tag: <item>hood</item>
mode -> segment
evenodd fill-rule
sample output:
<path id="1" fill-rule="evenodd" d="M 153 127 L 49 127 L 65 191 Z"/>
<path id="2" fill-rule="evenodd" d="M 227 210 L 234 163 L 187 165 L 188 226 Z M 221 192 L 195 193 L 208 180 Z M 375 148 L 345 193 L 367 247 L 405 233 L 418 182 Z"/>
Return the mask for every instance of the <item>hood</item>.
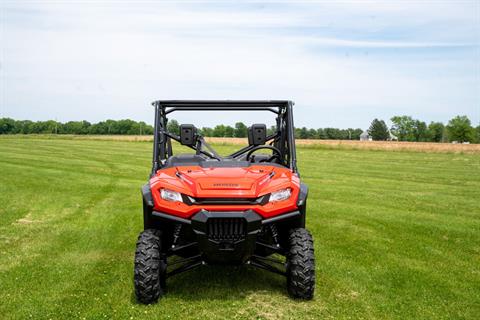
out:
<path id="1" fill-rule="evenodd" d="M 254 165 L 247 167 L 230 167 L 204 168 L 196 166 L 194 167 L 177 167 L 160 170 L 155 177 L 151 180 L 152 187 L 157 188 L 163 187 L 172 189 L 194 197 L 239 197 L 254 198 L 291 185 L 292 181 L 292 176 L 296 178 L 289 169 L 272 166 L 260 166 Z"/>

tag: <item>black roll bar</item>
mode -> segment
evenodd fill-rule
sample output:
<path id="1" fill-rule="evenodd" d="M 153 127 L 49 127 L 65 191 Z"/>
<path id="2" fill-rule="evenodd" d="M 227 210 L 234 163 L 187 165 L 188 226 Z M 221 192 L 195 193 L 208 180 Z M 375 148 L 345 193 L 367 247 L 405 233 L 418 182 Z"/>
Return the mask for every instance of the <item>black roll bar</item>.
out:
<path id="1" fill-rule="evenodd" d="M 157 103 L 154 104 L 155 109 L 155 113 L 154 132 L 154 142 L 153 151 L 152 170 L 151 175 L 154 175 L 156 171 L 160 168 L 158 153 L 158 145 L 159 147 L 158 134 L 159 132 L 158 127 L 159 107 Z"/>
<path id="2" fill-rule="evenodd" d="M 277 114 L 277 133 L 268 137 L 268 140 L 274 139 L 274 144 L 281 146 L 281 151 L 289 151 L 285 154 L 287 157 L 288 165 L 293 172 L 298 173 L 296 162 L 296 151 L 294 137 L 293 112 L 293 102 L 286 100 L 158 100 L 151 103 L 155 108 L 154 139 L 152 175 L 161 168 L 166 157 L 166 153 L 171 154 L 171 146 L 167 146 L 167 140 L 173 139 L 177 140 L 175 136 L 166 131 L 167 115 L 175 111 L 268 111 Z M 248 150 L 249 146 L 232 154 L 227 157 L 234 157 L 238 155 L 240 151 Z M 278 131 L 282 130 L 282 127 L 285 128 L 285 134 L 277 135 Z M 288 150 L 283 147 L 286 145 Z"/>
<path id="3" fill-rule="evenodd" d="M 296 150 L 294 134 L 295 128 L 294 130 L 293 115 L 293 102 L 289 101 L 288 103 L 287 110 L 287 116 L 288 134 L 287 132 L 288 138 L 289 149 L 290 159 L 290 166 L 293 171 L 293 172 L 298 173 L 296 161 Z"/>

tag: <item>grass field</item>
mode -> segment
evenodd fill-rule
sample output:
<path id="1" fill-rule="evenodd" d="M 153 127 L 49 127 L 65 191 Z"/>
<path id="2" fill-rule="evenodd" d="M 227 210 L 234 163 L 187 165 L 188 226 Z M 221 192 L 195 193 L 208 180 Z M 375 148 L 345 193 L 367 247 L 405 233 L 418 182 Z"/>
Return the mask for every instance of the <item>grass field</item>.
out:
<path id="1" fill-rule="evenodd" d="M 169 293 L 158 304 L 147 306 L 137 304 L 133 296 L 132 269 L 136 238 L 142 227 L 140 186 L 145 183 L 150 169 L 151 142 L 106 141 L 0 136 L 0 319 L 237 319 L 320 319 L 324 318 L 359 319 L 478 319 L 480 314 L 480 154 L 470 154 L 373 151 L 298 147 L 299 166 L 304 180 L 310 185 L 309 206 L 307 224 L 315 239 L 317 281 L 315 300 L 307 302 L 293 301 L 285 293 L 285 281 L 282 277 L 249 267 L 203 267 L 170 279 L 168 283 Z M 223 144 L 218 146 L 224 153 L 237 147 Z"/>

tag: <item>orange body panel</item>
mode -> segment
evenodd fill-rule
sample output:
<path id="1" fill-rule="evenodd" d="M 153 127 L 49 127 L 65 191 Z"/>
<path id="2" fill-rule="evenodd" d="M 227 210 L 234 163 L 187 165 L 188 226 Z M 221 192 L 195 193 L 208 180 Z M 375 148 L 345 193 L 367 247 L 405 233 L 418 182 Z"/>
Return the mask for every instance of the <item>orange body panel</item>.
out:
<path id="1" fill-rule="evenodd" d="M 230 211 L 253 210 L 264 218 L 268 218 L 297 209 L 297 202 L 300 186 L 299 177 L 289 169 L 275 166 L 261 165 L 252 165 L 248 167 L 231 167 L 203 168 L 199 166 L 184 166 L 174 167 L 158 170 L 155 176 L 150 179 L 150 185 L 154 203 L 154 210 L 160 211 L 184 218 L 189 218 L 202 209 L 210 211 Z M 160 195 L 160 189 L 163 188 L 179 192 L 192 197 L 209 198 L 256 198 L 289 187 L 293 190 L 289 199 L 276 202 L 270 202 L 264 205 L 189 205 L 182 202 L 174 202 L 163 200 Z"/>

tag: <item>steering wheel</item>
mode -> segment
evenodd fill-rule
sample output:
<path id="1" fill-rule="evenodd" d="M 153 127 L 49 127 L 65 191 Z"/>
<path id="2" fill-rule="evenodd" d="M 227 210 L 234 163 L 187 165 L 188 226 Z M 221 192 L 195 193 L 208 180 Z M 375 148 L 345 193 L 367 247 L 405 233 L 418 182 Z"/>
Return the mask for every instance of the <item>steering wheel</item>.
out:
<path id="1" fill-rule="evenodd" d="M 273 152 L 272 156 L 268 159 L 261 162 L 269 162 L 274 159 L 277 158 L 277 159 L 281 159 L 281 153 L 279 149 L 273 146 L 267 145 L 260 145 L 253 148 L 247 153 L 246 157 L 246 161 L 250 161 L 252 154 L 258 150 L 263 149 L 268 149 L 273 151 Z"/>

